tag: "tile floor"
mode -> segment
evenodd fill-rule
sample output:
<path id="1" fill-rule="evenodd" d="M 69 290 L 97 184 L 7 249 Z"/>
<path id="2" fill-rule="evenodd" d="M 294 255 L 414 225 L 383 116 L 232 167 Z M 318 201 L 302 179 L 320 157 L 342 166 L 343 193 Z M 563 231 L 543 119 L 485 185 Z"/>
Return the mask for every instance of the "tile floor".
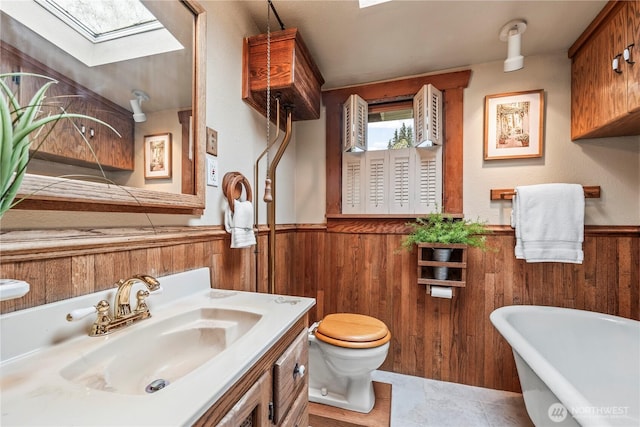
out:
<path id="1" fill-rule="evenodd" d="M 392 384 L 392 392 L 391 427 L 534 427 L 528 417 L 521 394 L 426 379 L 382 371 L 374 371 L 373 380 Z"/>

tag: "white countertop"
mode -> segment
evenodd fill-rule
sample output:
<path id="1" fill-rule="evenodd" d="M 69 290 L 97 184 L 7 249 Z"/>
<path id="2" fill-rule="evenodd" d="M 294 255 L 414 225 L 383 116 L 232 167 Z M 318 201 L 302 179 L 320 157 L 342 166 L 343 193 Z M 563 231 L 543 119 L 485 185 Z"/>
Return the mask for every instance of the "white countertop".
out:
<path id="1" fill-rule="evenodd" d="M 0 316 L 2 362 L 0 364 L 0 425 L 113 426 L 175 426 L 192 424 L 262 357 L 273 344 L 314 305 L 315 299 L 209 289 L 209 269 L 200 269 L 160 278 L 164 293 L 147 299 L 153 317 L 103 337 L 89 337 L 87 332 L 94 319 L 94 315 L 75 323 L 66 323 L 65 316 L 69 311 L 95 304 L 101 299 L 113 300 L 114 289 Z M 248 311 L 261 314 L 261 318 L 255 326 L 224 351 L 195 370 L 153 394 L 125 394 L 89 388 L 67 380 L 59 372 L 76 360 L 137 328 L 145 328 L 174 315 L 201 307 L 215 307 Z M 149 354 L 148 358 L 162 358 L 162 354 Z"/>

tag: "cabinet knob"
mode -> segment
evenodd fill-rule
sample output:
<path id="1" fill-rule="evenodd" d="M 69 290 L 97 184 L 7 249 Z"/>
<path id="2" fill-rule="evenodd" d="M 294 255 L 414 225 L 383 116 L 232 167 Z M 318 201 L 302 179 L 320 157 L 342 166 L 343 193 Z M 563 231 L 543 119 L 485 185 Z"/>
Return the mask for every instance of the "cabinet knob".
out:
<path id="1" fill-rule="evenodd" d="M 632 50 L 634 46 L 634 44 L 632 43 L 624 50 L 623 55 L 624 60 L 629 64 L 631 64 L 631 65 L 635 63 L 632 58 Z"/>
<path id="2" fill-rule="evenodd" d="M 306 370 L 306 367 L 303 365 L 296 364 L 294 368 L 293 373 L 294 378 L 298 375 L 300 375 L 300 378 L 303 378 L 305 374 Z"/>
<path id="3" fill-rule="evenodd" d="M 620 66 L 620 57 L 622 57 L 622 54 L 619 54 L 615 56 L 612 61 L 612 67 L 613 71 L 619 74 L 623 72 L 621 71 Z"/>
<path id="4" fill-rule="evenodd" d="M 86 131 L 86 129 L 85 125 L 81 124 L 80 127 L 80 132 L 84 135 Z"/>
<path id="5" fill-rule="evenodd" d="M 90 128 L 89 134 L 91 139 L 92 138 L 95 136 L 95 132 L 94 128 Z"/>

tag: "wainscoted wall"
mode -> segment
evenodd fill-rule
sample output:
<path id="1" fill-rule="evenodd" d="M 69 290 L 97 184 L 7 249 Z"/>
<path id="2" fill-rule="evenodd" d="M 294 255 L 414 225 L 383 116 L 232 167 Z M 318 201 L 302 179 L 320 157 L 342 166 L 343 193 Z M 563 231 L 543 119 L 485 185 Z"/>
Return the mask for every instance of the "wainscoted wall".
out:
<path id="1" fill-rule="evenodd" d="M 392 349 L 382 369 L 430 378 L 506 390 L 519 391 L 519 385 L 510 347 L 492 327 L 487 316 L 497 307 L 514 304 L 537 304 L 586 309 L 640 320 L 640 233 L 638 227 L 586 227 L 584 264 L 528 264 L 513 257 L 514 236 L 510 228 L 498 227 L 488 239 L 495 253 L 469 249 L 467 287 L 458 291 L 452 300 L 430 298 L 416 280 L 416 252 L 398 251 L 403 235 L 396 233 L 362 233 L 357 230 L 329 231 L 323 226 L 301 226 L 281 226 L 277 234 L 276 292 L 317 298 L 317 305 L 310 314 L 311 322 L 330 312 L 346 311 L 372 315 L 386 322 L 393 334 Z M 266 235 L 260 234 L 257 256 L 254 249 L 229 250 L 229 237 L 218 228 L 192 228 L 174 228 L 141 238 L 127 239 L 123 231 L 92 231 L 81 236 L 56 236 L 66 243 L 65 249 L 48 247 L 38 243 L 39 236 L 18 239 L 14 233 L 4 233 L 0 277 L 23 278 L 31 283 L 32 291 L 22 299 L 0 303 L 3 313 L 109 288 L 119 278 L 142 272 L 159 276 L 204 266 L 212 267 L 212 281 L 217 288 L 255 290 L 255 262 L 258 257 L 259 291 L 266 290 Z"/>

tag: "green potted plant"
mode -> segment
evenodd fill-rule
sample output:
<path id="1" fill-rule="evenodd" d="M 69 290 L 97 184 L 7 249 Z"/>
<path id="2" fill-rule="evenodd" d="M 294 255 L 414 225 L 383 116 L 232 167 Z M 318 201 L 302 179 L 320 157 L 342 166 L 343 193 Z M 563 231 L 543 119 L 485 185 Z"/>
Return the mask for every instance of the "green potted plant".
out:
<path id="1" fill-rule="evenodd" d="M 47 133 L 41 135 L 40 133 L 45 125 L 65 119 L 78 118 L 90 120 L 104 125 L 117 133 L 115 129 L 106 123 L 93 117 L 81 114 L 68 113 L 61 107 L 61 113 L 44 115 L 42 111 L 47 90 L 58 82 L 50 77 L 29 73 L 7 73 L 0 76 L 0 218 L 13 206 L 18 203 L 15 199 L 25 174 L 27 166 L 30 160 L 30 150 L 36 151 L 46 139 Z M 18 97 L 7 84 L 5 79 L 23 78 L 24 77 L 45 79 L 45 83 L 39 88 L 26 106 L 21 106 Z M 84 140 L 92 152 L 94 151 L 86 139 Z"/>
<path id="2" fill-rule="evenodd" d="M 482 249 L 483 251 L 488 249 L 485 234 L 490 232 L 484 222 L 455 218 L 450 215 L 437 212 L 423 217 L 419 217 L 413 222 L 406 224 L 412 228 L 412 232 L 404 239 L 402 245 L 405 249 L 412 250 L 415 245 L 422 243 L 432 243 L 446 245 L 461 244 Z M 450 259 L 453 247 L 433 248 L 433 260 L 446 262 Z M 448 271 L 447 267 L 434 267 L 434 277 L 439 280 L 446 280 Z"/>

